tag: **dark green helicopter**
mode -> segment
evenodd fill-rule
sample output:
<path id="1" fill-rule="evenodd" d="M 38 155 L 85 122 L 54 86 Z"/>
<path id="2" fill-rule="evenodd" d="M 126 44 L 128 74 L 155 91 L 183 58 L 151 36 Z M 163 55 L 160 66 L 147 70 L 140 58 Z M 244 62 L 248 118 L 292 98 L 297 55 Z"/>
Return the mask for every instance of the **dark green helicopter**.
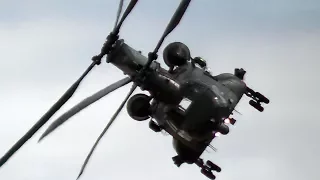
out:
<path id="1" fill-rule="evenodd" d="M 85 161 L 78 177 L 82 174 L 93 152 L 99 141 L 109 128 L 125 105 L 127 103 L 127 111 L 131 118 L 138 121 L 144 121 L 149 119 L 149 127 L 155 132 L 165 131 L 173 137 L 173 145 L 177 153 L 172 159 L 179 168 L 184 163 L 198 165 L 204 175 L 211 179 L 215 179 L 214 171 L 220 172 L 221 168 L 210 161 L 204 162 L 200 157 L 208 146 L 214 149 L 210 144 L 213 139 L 220 134 L 226 135 L 230 132 L 227 124 L 233 124 L 237 121 L 231 117 L 238 103 L 244 94 L 252 99 L 248 103 L 260 112 L 264 110 L 260 103 L 269 103 L 269 99 L 248 87 L 244 81 L 246 71 L 241 68 L 236 68 L 233 73 L 225 73 L 213 76 L 209 69 L 205 60 L 200 57 L 191 57 L 189 48 L 181 42 L 170 43 L 163 51 L 163 59 L 169 69 L 163 69 L 156 60 L 158 51 L 164 40 L 179 23 L 191 1 L 192 0 L 182 0 L 155 49 L 146 57 L 119 38 L 119 30 L 124 21 L 139 0 L 131 0 L 123 15 L 120 19 L 123 4 L 123 0 L 120 0 L 115 28 L 108 36 L 99 54 L 92 58 L 93 62 L 82 75 L 67 91 L 41 118 L 0 160 L 0 167 L 29 139 L 70 99 L 84 78 L 95 66 L 100 64 L 103 57 L 107 54 L 107 63 L 111 63 L 124 72 L 127 77 L 105 88 L 85 99 L 65 113 L 52 123 L 42 136 L 39 141 L 56 129 L 74 115 L 108 94 L 133 81 L 132 88 L 95 143 Z M 138 86 L 151 95 L 142 93 L 131 96 Z"/>

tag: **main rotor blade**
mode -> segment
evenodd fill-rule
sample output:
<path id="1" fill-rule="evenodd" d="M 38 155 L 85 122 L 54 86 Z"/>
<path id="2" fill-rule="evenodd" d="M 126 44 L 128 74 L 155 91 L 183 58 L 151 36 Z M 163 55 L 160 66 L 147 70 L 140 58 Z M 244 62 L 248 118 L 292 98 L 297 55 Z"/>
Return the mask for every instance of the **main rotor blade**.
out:
<path id="1" fill-rule="evenodd" d="M 118 33 L 124 21 L 132 10 L 138 1 L 139 0 L 131 0 L 124 13 L 118 25 L 113 29 L 113 33 L 115 34 L 119 34 Z"/>
<path id="2" fill-rule="evenodd" d="M 117 25 L 121 14 L 124 0 L 120 0 L 118 9 L 117 14 L 117 15 L 114 27 L 115 29 Z"/>
<path id="3" fill-rule="evenodd" d="M 78 176 L 77 179 L 81 178 L 80 177 L 83 173 L 87 164 L 88 163 L 91 156 L 99 142 L 104 135 L 112 124 L 117 117 L 120 112 L 129 98 L 136 88 L 138 86 L 135 84 L 134 83 L 131 89 L 126 97 L 119 107 L 115 113 L 112 117 L 107 125 L 97 139 L 86 158 Z"/>
<path id="4" fill-rule="evenodd" d="M 176 28 L 183 16 L 185 12 L 188 7 L 191 0 L 182 0 L 180 3 L 179 7 L 176 10 L 163 34 L 156 47 L 153 52 L 156 53 L 157 53 L 164 40 L 168 35 L 170 33 Z"/>
<path id="5" fill-rule="evenodd" d="M 56 112 L 69 100 L 76 90 L 84 78 L 92 69 L 96 64 L 96 62 L 92 62 L 92 63 L 81 76 L 63 95 L 43 116 L 40 119 L 25 135 L 14 144 L 0 160 L 0 167 L 7 162 L 8 159 L 18 150 L 24 145 L 24 143 L 28 141 L 54 114 Z"/>
<path id="6" fill-rule="evenodd" d="M 130 77 L 127 77 L 110 85 L 107 87 L 88 97 L 83 100 L 79 103 L 66 112 L 53 122 L 42 135 L 39 140 L 39 142 L 44 138 L 54 131 L 55 129 L 59 127 L 65 122 L 73 116 L 92 104 L 100 99 L 105 96 L 117 89 L 127 84 L 132 81 Z"/>
<path id="7" fill-rule="evenodd" d="M 101 60 L 105 55 L 109 53 L 112 48 L 113 44 L 118 40 L 119 36 L 119 31 L 121 27 L 122 24 L 128 15 L 132 10 L 136 4 L 138 0 L 131 0 L 122 17 L 121 18 L 120 22 L 115 26 L 112 32 L 108 35 L 107 40 L 103 45 L 99 54 L 95 56 L 92 57 L 93 60 L 97 60 L 101 61 Z"/>

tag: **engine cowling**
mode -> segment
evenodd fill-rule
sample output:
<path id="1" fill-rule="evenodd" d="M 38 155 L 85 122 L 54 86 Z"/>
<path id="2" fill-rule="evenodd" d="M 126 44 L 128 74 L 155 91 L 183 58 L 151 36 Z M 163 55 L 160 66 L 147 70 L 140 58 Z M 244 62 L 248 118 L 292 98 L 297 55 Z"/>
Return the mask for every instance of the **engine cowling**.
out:
<path id="1" fill-rule="evenodd" d="M 190 51 L 188 47 L 184 44 L 180 42 L 173 42 L 166 46 L 163 52 L 163 59 L 167 66 L 171 67 L 184 65 L 185 63 L 191 59 Z"/>
<path id="2" fill-rule="evenodd" d="M 144 94 L 136 94 L 129 99 L 127 105 L 127 111 L 130 117 L 138 121 L 143 121 L 149 119 L 150 111 L 149 113 L 150 107 L 150 103 L 149 105 L 150 97 Z"/>

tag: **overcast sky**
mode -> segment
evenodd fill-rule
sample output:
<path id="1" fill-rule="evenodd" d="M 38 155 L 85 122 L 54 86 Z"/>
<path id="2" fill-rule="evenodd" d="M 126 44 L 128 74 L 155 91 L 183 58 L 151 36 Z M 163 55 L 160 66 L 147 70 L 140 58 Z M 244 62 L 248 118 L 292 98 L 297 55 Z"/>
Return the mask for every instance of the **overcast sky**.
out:
<path id="1" fill-rule="evenodd" d="M 217 177 L 221 180 L 271 180 L 299 179 L 318 180 L 320 176 L 318 172 L 320 158 L 318 105 L 320 88 L 317 76 L 320 76 L 320 2 L 316 0 L 198 0 L 192 2 L 180 25 L 166 40 L 164 45 L 174 41 L 181 41 L 188 45 L 193 56 L 201 56 L 207 60 L 214 74 L 233 72 L 234 68 L 242 67 L 247 70 L 246 82 L 252 88 L 266 95 L 271 101 L 262 114 L 248 105 L 249 98 L 244 97 L 237 108 L 243 115 L 237 115 L 238 123 L 229 134 L 212 142 L 219 152 L 204 153 L 203 158 L 211 160 L 221 166 L 223 170 Z M 0 152 L 1 156 L 35 123 L 82 73 L 91 62 L 91 57 L 99 52 L 105 38 L 113 26 L 118 0 L 92 0 L 88 1 L 48 0 L 8 1 L 0 0 Z M 75 179 L 89 150 L 131 86 L 127 85 L 83 111 L 38 145 L 37 140 L 54 118 L 14 155 L 0 170 L 0 180 L 70 180 Z M 125 109 L 98 146 L 81 180 L 118 180 L 122 179 L 157 180 L 167 179 L 206 180 L 196 165 L 184 165 L 180 168 L 175 167 L 171 159 L 175 154 L 170 136 L 155 133 L 149 129 L 147 122 L 136 122 L 130 119 Z M 180 1 L 176 0 L 145 0 L 139 2 L 125 22 L 121 31 L 121 36 L 130 45 L 146 54 L 154 48 Z M 109 64 L 104 63 L 94 69 L 83 82 L 75 95 L 54 117 L 56 117 L 79 101 L 115 81 L 124 77 L 121 71 Z"/>

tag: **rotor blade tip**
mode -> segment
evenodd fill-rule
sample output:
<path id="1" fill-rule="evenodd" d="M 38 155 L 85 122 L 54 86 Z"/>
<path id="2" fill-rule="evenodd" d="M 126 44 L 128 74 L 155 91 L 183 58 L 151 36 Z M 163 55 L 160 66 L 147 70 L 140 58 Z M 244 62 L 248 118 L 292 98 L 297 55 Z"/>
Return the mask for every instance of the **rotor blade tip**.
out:
<path id="1" fill-rule="evenodd" d="M 41 136 L 38 141 L 38 143 L 41 141 L 48 135 L 47 131 L 45 132 L 44 132 Z"/>
<path id="2" fill-rule="evenodd" d="M 42 136 L 41 136 L 38 141 L 37 143 L 40 143 L 44 137 Z"/>
<path id="3" fill-rule="evenodd" d="M 82 173 L 82 171 L 78 176 L 76 180 L 77 180 L 81 177 Z"/>

